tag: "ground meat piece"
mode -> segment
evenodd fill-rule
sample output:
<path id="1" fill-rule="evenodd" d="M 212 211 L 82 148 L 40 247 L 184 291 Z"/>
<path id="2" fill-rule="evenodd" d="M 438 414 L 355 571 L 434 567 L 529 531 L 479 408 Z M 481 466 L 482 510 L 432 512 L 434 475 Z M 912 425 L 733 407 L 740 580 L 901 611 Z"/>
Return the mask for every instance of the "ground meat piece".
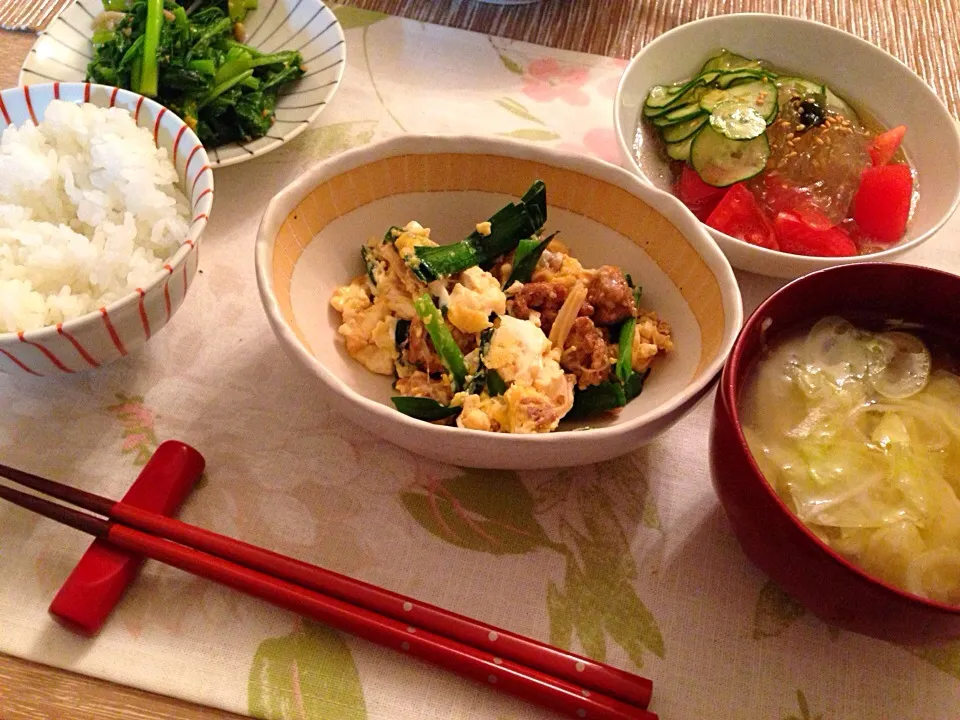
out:
<path id="1" fill-rule="evenodd" d="M 597 269 L 588 287 L 587 302 L 591 304 L 594 310 L 592 316 L 594 322 L 598 325 L 613 325 L 637 314 L 633 297 L 633 293 L 620 269 L 613 266 L 605 265 Z"/>
<path id="2" fill-rule="evenodd" d="M 410 376 L 399 378 L 394 385 L 395 389 L 401 396 L 406 396 L 430 398 L 442 404 L 449 404 L 453 396 L 452 388 L 447 380 L 431 378 L 428 374 L 421 371 L 415 371 Z"/>
<path id="3" fill-rule="evenodd" d="M 415 317 L 410 321 L 407 344 L 404 350 L 405 360 L 409 363 L 415 365 L 421 370 L 431 374 L 444 372 L 444 367 L 430 340 L 426 329 L 419 317 Z"/>
<path id="4" fill-rule="evenodd" d="M 447 324 L 456 343 L 461 350 L 465 355 L 478 347 L 478 335 L 474 333 L 467 333 L 460 330 L 448 322 Z"/>
<path id="5" fill-rule="evenodd" d="M 574 322 L 565 343 L 560 362 L 564 370 L 573 374 L 576 378 L 578 387 L 582 389 L 602 382 L 607 379 L 611 371 L 611 348 L 608 344 L 603 329 L 597 327 L 589 317 L 578 317 Z"/>
<path id="6" fill-rule="evenodd" d="M 414 317 L 410 322 L 407 341 L 402 354 L 404 360 L 409 363 L 430 374 L 436 374 L 446 371 L 422 322 L 419 317 Z M 477 335 L 463 332 L 447 323 L 453 337 L 463 353 L 467 354 L 478 347 Z"/>
<path id="7" fill-rule="evenodd" d="M 561 283 L 541 282 L 527 283 L 516 293 L 508 298 L 507 307 L 508 314 L 519 319 L 529 319 L 533 311 L 540 313 L 540 326 L 545 335 L 549 335 L 554 321 L 568 294 L 568 288 Z M 579 316 L 588 316 L 594 312 L 593 306 L 586 300 L 579 310 Z"/>

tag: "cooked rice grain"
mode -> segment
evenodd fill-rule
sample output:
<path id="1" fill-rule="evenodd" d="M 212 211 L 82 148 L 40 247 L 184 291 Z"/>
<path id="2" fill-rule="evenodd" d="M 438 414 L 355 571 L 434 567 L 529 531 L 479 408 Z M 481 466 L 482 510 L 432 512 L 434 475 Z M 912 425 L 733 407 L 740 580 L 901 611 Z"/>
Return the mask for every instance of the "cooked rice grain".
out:
<path id="1" fill-rule="evenodd" d="M 30 330 L 72 319 L 109 303 L 155 280 L 164 263 L 186 238 L 190 205 L 176 186 L 177 175 L 166 150 L 155 148 L 150 131 L 138 127 L 127 110 L 54 100 L 47 108 L 42 124 L 6 128 L 0 137 L 0 332 Z"/>

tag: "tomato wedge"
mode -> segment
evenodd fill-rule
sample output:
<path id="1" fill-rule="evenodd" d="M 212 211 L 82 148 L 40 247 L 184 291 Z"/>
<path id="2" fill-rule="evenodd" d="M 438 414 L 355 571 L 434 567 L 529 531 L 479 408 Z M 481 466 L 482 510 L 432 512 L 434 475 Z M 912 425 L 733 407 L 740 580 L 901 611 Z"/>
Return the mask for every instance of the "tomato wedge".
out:
<path id="1" fill-rule="evenodd" d="M 889 245 L 898 241 L 904 234 L 910 211 L 913 188 L 913 180 L 910 167 L 900 164 L 893 164 L 866 168 L 861 177 L 861 183 L 853 201 L 853 217 L 859 227 L 866 235 L 880 243 Z"/>
<path id="2" fill-rule="evenodd" d="M 705 221 L 710 227 L 747 242 L 762 247 L 775 250 L 780 249 L 773 226 L 765 214 L 754 196 L 743 183 L 736 183 L 729 188 Z"/>
<path id="3" fill-rule="evenodd" d="M 832 257 L 858 255 L 857 248 L 850 236 L 843 230 L 835 226 L 831 227 L 828 220 L 807 210 L 802 214 L 790 211 L 783 211 L 778 214 L 774 222 L 781 250 L 795 254 L 813 256 Z"/>
<path id="4" fill-rule="evenodd" d="M 906 126 L 901 125 L 886 131 L 877 135 L 868 149 L 872 162 L 873 166 L 880 166 L 888 164 L 896 153 L 900 146 L 907 130 Z"/>
<path id="5" fill-rule="evenodd" d="M 702 221 L 706 220 L 726 192 L 726 188 L 720 188 L 709 185 L 701 179 L 698 173 L 688 165 L 684 165 L 678 182 L 675 189 L 676 196 Z"/>

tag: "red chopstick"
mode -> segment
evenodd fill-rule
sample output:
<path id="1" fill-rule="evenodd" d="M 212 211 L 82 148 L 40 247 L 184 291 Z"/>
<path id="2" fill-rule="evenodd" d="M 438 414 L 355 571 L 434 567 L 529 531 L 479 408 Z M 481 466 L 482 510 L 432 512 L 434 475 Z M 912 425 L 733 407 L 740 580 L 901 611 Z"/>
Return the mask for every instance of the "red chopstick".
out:
<path id="1" fill-rule="evenodd" d="M 17 483 L 115 520 L 111 522 L 0 485 L 0 497 L 138 553 L 221 583 L 315 619 L 336 628 L 440 666 L 529 701 L 577 717 L 617 720 L 655 720 L 656 716 L 644 710 L 652 688 L 650 681 L 380 588 L 236 540 L 2 465 L 0 473 Z"/>

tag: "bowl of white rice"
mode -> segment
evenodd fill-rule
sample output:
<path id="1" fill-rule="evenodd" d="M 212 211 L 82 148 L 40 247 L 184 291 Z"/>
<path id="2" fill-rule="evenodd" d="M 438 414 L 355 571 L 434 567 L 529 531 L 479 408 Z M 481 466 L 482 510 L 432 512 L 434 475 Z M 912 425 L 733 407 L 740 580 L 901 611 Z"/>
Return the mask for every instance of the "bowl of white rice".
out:
<path id="1" fill-rule="evenodd" d="M 0 91 L 0 372 L 43 377 L 93 369 L 134 352 L 167 324 L 184 300 L 198 267 L 198 244 L 213 203 L 213 178 L 207 155 L 193 131 L 168 109 L 133 92 L 85 83 L 54 83 Z"/>

